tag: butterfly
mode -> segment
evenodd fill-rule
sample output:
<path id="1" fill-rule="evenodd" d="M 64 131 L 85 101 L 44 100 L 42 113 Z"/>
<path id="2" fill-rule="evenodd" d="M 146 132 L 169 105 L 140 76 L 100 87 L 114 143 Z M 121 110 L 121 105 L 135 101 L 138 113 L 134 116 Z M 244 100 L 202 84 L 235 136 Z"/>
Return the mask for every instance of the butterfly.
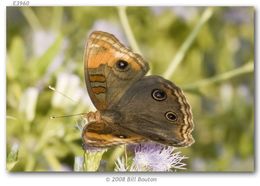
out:
<path id="1" fill-rule="evenodd" d="M 91 99 L 97 110 L 96 112 L 91 112 L 84 116 L 89 122 L 84 128 L 82 134 L 83 143 L 89 147 L 105 148 L 122 144 L 138 143 L 146 141 L 152 141 L 170 146 L 179 147 L 183 147 L 190 146 L 194 141 L 191 133 L 194 127 L 191 107 L 188 102 L 181 89 L 171 82 L 159 76 L 154 75 L 146 76 L 145 75 L 149 69 L 149 65 L 140 55 L 133 52 L 125 46 L 112 34 L 100 31 L 95 31 L 90 34 L 85 47 L 84 62 L 84 73 L 87 90 Z"/>

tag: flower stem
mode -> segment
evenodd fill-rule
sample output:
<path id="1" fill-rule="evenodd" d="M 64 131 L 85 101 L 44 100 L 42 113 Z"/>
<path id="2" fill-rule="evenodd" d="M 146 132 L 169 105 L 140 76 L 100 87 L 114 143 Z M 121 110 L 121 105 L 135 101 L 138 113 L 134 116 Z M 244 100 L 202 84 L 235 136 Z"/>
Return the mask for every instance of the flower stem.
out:
<path id="1" fill-rule="evenodd" d="M 61 7 L 54 7 L 53 10 L 53 14 L 51 22 L 51 28 L 55 31 L 59 30 L 61 28 L 63 16 L 63 8 Z"/>
<path id="2" fill-rule="evenodd" d="M 250 62 L 238 68 L 221 74 L 215 76 L 207 79 L 204 79 L 189 85 L 183 86 L 182 89 L 187 91 L 196 89 L 213 84 L 218 83 L 224 81 L 225 81 L 234 77 L 239 76 L 243 74 L 250 73 L 254 71 L 254 63 L 252 62 Z"/>
<path id="3" fill-rule="evenodd" d="M 104 152 L 106 151 L 104 150 L 100 151 L 94 151 L 96 152 L 89 151 L 85 151 L 84 154 L 84 166 L 83 164 L 84 171 L 89 171 L 93 172 L 98 170 L 100 163 L 101 160 Z"/>
<path id="4" fill-rule="evenodd" d="M 174 57 L 171 62 L 169 67 L 165 72 L 163 75 L 163 77 L 165 77 L 167 79 L 171 78 L 171 77 L 174 73 L 177 67 L 181 62 L 186 54 L 189 48 L 192 44 L 194 40 L 198 34 L 202 27 L 209 19 L 212 15 L 213 13 L 213 9 L 211 8 L 207 8 L 202 14 L 202 15 L 197 24 L 193 30 L 182 45 L 179 50 Z"/>
<path id="5" fill-rule="evenodd" d="M 127 167 L 128 158 L 127 153 L 127 148 L 125 144 L 124 147 L 124 151 L 125 163 L 125 167 Z"/>

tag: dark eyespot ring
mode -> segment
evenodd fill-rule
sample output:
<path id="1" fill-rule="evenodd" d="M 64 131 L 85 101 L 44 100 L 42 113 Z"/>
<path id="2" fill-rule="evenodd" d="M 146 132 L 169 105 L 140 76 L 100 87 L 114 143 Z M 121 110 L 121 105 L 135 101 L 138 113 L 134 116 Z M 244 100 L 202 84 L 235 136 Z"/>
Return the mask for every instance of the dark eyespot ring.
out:
<path id="1" fill-rule="evenodd" d="M 170 121 L 177 121 L 177 117 L 176 113 L 169 111 L 165 113 L 166 120 L 167 119 Z"/>
<path id="2" fill-rule="evenodd" d="M 152 96 L 155 100 L 160 101 L 162 101 L 166 99 L 167 97 L 167 95 L 163 90 L 159 89 L 154 89 L 152 92 Z"/>
<path id="3" fill-rule="evenodd" d="M 126 70 L 129 65 L 130 64 L 126 61 L 122 60 L 118 60 L 116 63 L 117 70 L 118 69 L 122 71 Z"/>

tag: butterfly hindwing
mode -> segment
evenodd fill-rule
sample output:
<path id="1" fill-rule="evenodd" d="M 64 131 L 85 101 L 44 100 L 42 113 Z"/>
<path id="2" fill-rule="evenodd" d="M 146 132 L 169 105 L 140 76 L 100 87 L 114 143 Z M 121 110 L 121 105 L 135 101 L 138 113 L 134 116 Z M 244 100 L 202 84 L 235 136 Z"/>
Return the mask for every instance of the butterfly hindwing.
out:
<path id="1" fill-rule="evenodd" d="M 105 121 L 98 121 L 100 122 L 95 121 L 88 124 L 84 127 L 82 134 L 83 143 L 90 147 L 95 147 L 102 148 L 109 147 L 117 145 L 133 143 L 138 143 L 146 140 L 141 136 L 137 135 L 127 130 L 122 128 L 119 126 L 112 123 L 108 123 Z"/>
<path id="2" fill-rule="evenodd" d="M 179 88 L 171 82 L 159 76 L 147 76 L 138 81 L 130 88 L 117 105 L 112 108 L 120 112 L 123 116 L 124 120 L 119 123 L 119 125 L 132 131 L 148 139 L 168 145 L 179 147 L 187 146 L 191 145 L 194 141 L 191 133 L 193 129 L 193 122 L 191 108 L 181 89 Z"/>

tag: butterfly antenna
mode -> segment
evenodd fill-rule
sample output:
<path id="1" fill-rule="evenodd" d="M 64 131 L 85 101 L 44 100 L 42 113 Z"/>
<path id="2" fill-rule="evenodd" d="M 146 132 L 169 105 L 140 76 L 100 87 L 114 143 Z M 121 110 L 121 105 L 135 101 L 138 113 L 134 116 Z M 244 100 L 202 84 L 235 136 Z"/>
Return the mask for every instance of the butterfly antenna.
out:
<path id="1" fill-rule="evenodd" d="M 72 99 L 72 98 L 57 90 L 53 87 L 49 85 L 48 88 L 53 91 L 58 93 L 63 96 L 74 102 L 78 102 Z"/>
<path id="2" fill-rule="evenodd" d="M 87 113 L 81 113 L 77 114 L 68 115 L 54 116 L 50 116 L 50 119 L 55 119 L 68 117 L 79 116 L 83 116 Z M 53 91 L 60 94 L 61 95 L 65 97 L 74 102 L 78 102 L 72 99 L 72 98 L 57 90 L 53 87 L 50 85 L 49 84 L 48 88 Z"/>
<path id="3" fill-rule="evenodd" d="M 87 113 L 80 113 L 78 114 L 67 115 L 55 116 L 51 116 L 50 119 L 64 118 L 67 117 L 80 116 L 78 115 L 83 116 Z"/>

